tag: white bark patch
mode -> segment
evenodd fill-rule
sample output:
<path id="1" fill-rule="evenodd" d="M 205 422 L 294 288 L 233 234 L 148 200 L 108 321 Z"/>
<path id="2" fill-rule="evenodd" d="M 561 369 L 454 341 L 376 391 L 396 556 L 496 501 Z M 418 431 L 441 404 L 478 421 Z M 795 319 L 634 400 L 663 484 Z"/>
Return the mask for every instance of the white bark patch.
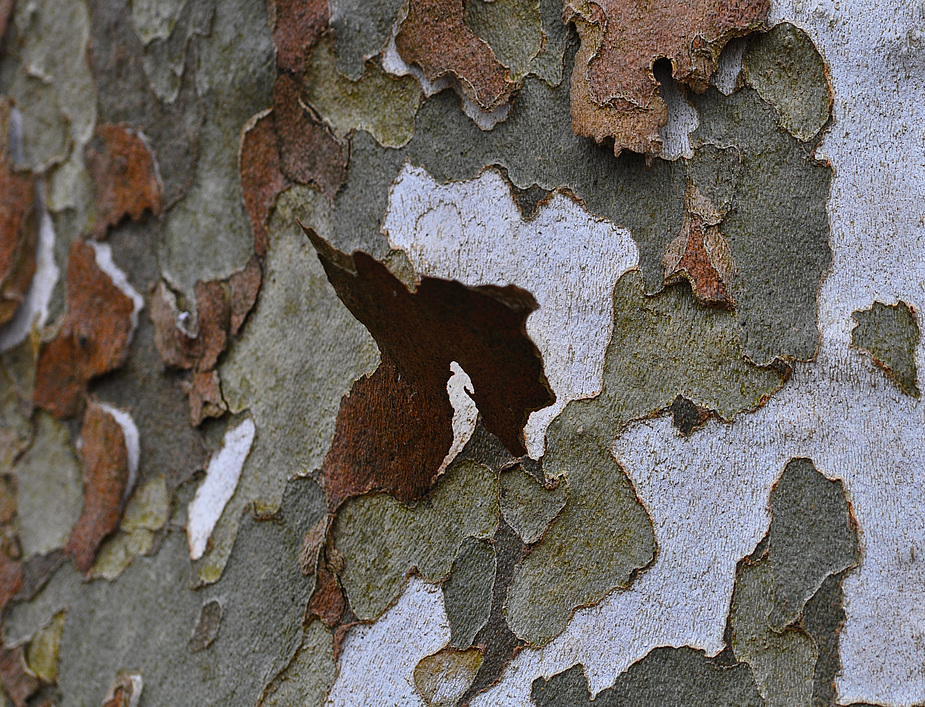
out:
<path id="1" fill-rule="evenodd" d="M 325 704 L 331 707 L 365 705 L 425 706 L 414 685 L 413 672 L 418 661 L 442 648 L 450 639 L 450 629 L 440 588 L 426 583 L 418 577 L 411 577 L 398 602 L 373 624 L 358 626 L 350 631 L 344 641 L 338 677 Z"/>
<path id="2" fill-rule="evenodd" d="M 604 352 L 613 332 L 613 287 L 620 276 L 638 264 L 638 251 L 629 231 L 588 213 L 580 203 L 567 194 L 555 192 L 530 221 L 524 221 L 507 184 L 496 170 L 487 170 L 475 179 L 441 185 L 424 170 L 407 164 L 391 188 L 384 226 L 391 245 L 405 251 L 418 274 L 458 280 L 468 285 L 517 285 L 531 292 L 540 306 L 527 320 L 527 332 L 542 353 L 545 372 L 558 400 L 553 405 L 532 414 L 525 429 L 528 452 L 535 459 L 544 453 L 546 428 L 569 401 L 598 395 L 602 388 Z"/>
<path id="3" fill-rule="evenodd" d="M 137 480 L 140 457 L 140 436 L 139 431 L 133 419 L 129 413 L 106 403 L 98 402 L 97 405 L 114 419 L 121 428 L 127 452 L 129 477 L 123 495 L 122 502 L 125 503 L 131 494 Z"/>
<path id="4" fill-rule="evenodd" d="M 133 302 L 133 310 L 131 314 L 131 330 L 128 341 L 130 343 L 138 322 L 138 314 L 144 306 L 144 298 L 131 285 L 126 275 L 114 262 L 110 244 L 89 240 L 88 243 L 94 248 L 96 265 L 108 275 L 115 286 Z"/>
<path id="5" fill-rule="evenodd" d="M 233 495 L 238 483 L 244 463 L 250 451 L 255 435 L 256 430 L 254 422 L 246 418 L 241 424 L 225 433 L 221 450 L 210 459 L 205 478 L 197 490 L 194 498 L 188 508 L 187 530 L 191 559 L 197 560 L 203 556 L 210 536 L 226 505 Z"/>
<path id="6" fill-rule="evenodd" d="M 469 377 L 457 362 L 453 361 L 450 366 L 451 370 L 451 375 L 447 383 L 447 390 L 450 402 L 454 411 L 452 422 L 452 426 L 454 438 L 450 449 L 440 466 L 438 473 L 443 473 L 465 446 L 473 434 L 477 424 L 478 416 L 478 409 L 470 394 L 473 390 L 471 381 Z"/>
<path id="7" fill-rule="evenodd" d="M 863 357 L 843 351 L 839 358 L 823 356 L 818 365 L 800 364 L 790 383 L 756 414 L 739 416 L 732 425 L 713 422 L 686 439 L 677 433 L 667 416 L 634 424 L 615 443 L 614 450 L 653 520 L 659 551 L 654 565 L 642 573 L 626 591 L 615 592 L 596 607 L 578 611 L 566 631 L 543 650 L 526 650 L 513 661 L 500 685 L 472 705 L 528 705 L 532 680 L 541 675 L 547 678 L 579 662 L 584 665 L 592 694 L 612 685 L 618 675 L 656 646 L 693 646 L 713 655 L 721 650 L 737 560 L 750 553 L 769 528 L 769 491 L 791 457 L 809 457 L 823 475 L 843 480 L 861 530 L 862 562 L 843 584 L 847 617 L 841 636 L 843 671 L 837 680 L 843 702 L 868 701 L 889 705 L 919 704 L 925 696 L 925 567 L 918 558 L 925 543 L 925 497 L 925 447 L 922 443 L 923 405 L 904 394 Z"/>
<path id="8" fill-rule="evenodd" d="M 60 273 L 55 261 L 54 252 L 56 236 L 51 218 L 45 206 L 42 194 L 43 188 L 42 183 L 37 183 L 37 204 L 39 220 L 39 229 L 36 247 L 36 269 L 24 299 L 9 322 L 0 329 L 0 352 L 8 350 L 22 343 L 33 328 L 40 329 L 47 321 L 52 295 Z M 18 110 L 13 113 L 18 116 Z"/>
<path id="9" fill-rule="evenodd" d="M 674 161 L 681 157 L 689 159 L 694 155 L 690 140 L 690 134 L 699 126 L 699 115 L 695 107 L 690 103 L 681 87 L 673 79 L 662 83 L 659 89 L 659 95 L 666 102 L 668 113 L 668 123 L 658 130 L 662 141 L 662 149 L 659 156 L 664 159 Z"/>

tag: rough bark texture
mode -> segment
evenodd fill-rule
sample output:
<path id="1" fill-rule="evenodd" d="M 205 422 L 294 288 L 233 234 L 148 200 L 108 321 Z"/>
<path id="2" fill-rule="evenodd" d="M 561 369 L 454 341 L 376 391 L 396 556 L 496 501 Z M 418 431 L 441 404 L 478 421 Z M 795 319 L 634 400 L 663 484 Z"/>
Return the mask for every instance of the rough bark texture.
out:
<path id="1" fill-rule="evenodd" d="M 781 0 L 0 0 L 0 705 L 319 705 L 536 706 L 717 705 L 913 707 L 925 703 L 925 533 L 923 408 L 918 372 L 925 354 L 918 318 L 925 305 L 925 227 L 922 220 L 923 8 L 908 2 L 811 3 Z"/>

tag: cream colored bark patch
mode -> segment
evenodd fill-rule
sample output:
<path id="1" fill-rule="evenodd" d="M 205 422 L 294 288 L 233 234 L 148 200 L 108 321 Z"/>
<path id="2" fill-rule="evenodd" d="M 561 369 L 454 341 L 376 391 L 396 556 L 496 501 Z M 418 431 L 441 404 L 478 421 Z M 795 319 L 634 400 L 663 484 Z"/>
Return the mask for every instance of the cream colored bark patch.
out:
<path id="1" fill-rule="evenodd" d="M 209 538 L 226 505 L 234 494 L 243 466 L 254 440 L 256 429 L 252 420 L 248 419 L 226 432 L 221 449 L 209 462 L 205 477 L 188 509 L 187 531 L 191 558 L 196 560 L 202 557 L 205 552 Z"/>

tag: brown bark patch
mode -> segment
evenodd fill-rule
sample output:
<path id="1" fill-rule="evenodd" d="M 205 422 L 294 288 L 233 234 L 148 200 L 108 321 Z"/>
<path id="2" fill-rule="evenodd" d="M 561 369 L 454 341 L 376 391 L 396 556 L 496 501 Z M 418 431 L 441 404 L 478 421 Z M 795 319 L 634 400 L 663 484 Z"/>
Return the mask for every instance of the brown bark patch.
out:
<path id="1" fill-rule="evenodd" d="M 230 332 L 232 336 L 237 336 L 241 329 L 247 316 L 256 303 L 262 280 L 262 269 L 258 258 L 253 256 L 243 270 L 233 273 L 229 280 L 231 295 Z"/>
<path id="2" fill-rule="evenodd" d="M 333 198 L 346 179 L 348 155 L 346 143 L 338 139 L 326 125 L 312 114 L 306 104 L 301 99 L 298 82 L 291 76 L 284 74 L 279 76 L 274 88 L 274 104 L 275 128 L 278 139 L 280 166 L 284 174 L 297 183 L 318 186 L 329 198 Z"/>
<path id="3" fill-rule="evenodd" d="M 38 679 L 29 673 L 25 658 L 25 647 L 21 644 L 10 648 L 0 648 L 0 681 L 6 694 L 16 707 L 25 707 L 29 698 L 38 691 L 40 684 Z"/>
<path id="4" fill-rule="evenodd" d="M 665 0 L 566 0 L 562 20 L 576 24 L 581 43 L 572 76 L 571 92 L 573 132 L 600 142 L 607 137 L 613 137 L 615 155 L 625 148 L 642 153 L 658 154 L 662 148 L 658 130 L 667 123 L 667 107 L 658 94 L 659 83 L 653 73 L 654 62 L 664 57 L 671 61 L 673 78 L 700 93 L 706 89 L 721 50 L 730 39 L 744 35 L 763 26 L 769 12 L 770 0 L 693 0 L 684 4 Z"/>
<path id="5" fill-rule="evenodd" d="M 222 396 L 219 377 L 217 371 L 212 370 L 201 372 L 195 372 L 190 381 L 184 381 L 183 387 L 188 396 L 192 424 L 197 427 L 208 417 L 219 417 L 227 411 L 227 405 Z"/>
<path id="6" fill-rule="evenodd" d="M 273 31 L 273 41 L 277 48 L 277 65 L 280 70 L 303 74 L 306 68 L 306 62 L 315 44 L 328 25 L 330 14 L 327 0 L 275 0 L 276 21 Z"/>
<path id="7" fill-rule="evenodd" d="M 132 331 L 133 302 L 96 263 L 94 248 L 78 239 L 70 247 L 66 277 L 67 313 L 55 338 L 41 346 L 37 365 L 34 403 L 61 418 L 72 416 L 78 412 L 84 398 L 88 382 L 93 378 L 116 369 L 125 361 Z"/>
<path id="8" fill-rule="evenodd" d="M 81 429 L 84 493 L 84 503 L 82 512 L 71 534 L 64 551 L 73 558 L 79 571 L 86 573 L 91 569 L 98 549 L 103 540 L 117 528 L 121 516 L 122 504 L 129 482 L 129 467 L 128 452 L 122 428 L 110 414 L 94 402 L 89 402 Z"/>
<path id="9" fill-rule="evenodd" d="M 472 32 L 465 22 L 465 9 L 463 0 L 411 0 L 407 17 L 402 23 L 395 40 L 400 56 L 408 63 L 418 65 L 431 82 L 450 74 L 458 80 L 463 94 L 485 111 L 490 111 L 506 103 L 513 92 L 514 84 L 510 81 L 507 69 L 498 61 L 489 45 Z"/>
<path id="10" fill-rule="evenodd" d="M 14 171 L 8 157 L 0 155 L 0 242 L 0 325 L 8 322 L 24 299 L 36 268 L 35 256 L 38 225 L 35 210 L 35 193 L 34 178 L 31 173 Z"/>
<path id="11" fill-rule="evenodd" d="M 318 571 L 316 579 L 316 588 L 309 602 L 307 616 L 308 620 L 316 616 L 330 629 L 338 625 L 346 609 L 346 604 L 342 589 L 337 575 L 332 572 L 322 563 Z"/>
<path id="12" fill-rule="evenodd" d="M 127 216 L 134 220 L 139 220 L 147 209 L 158 216 L 163 208 L 162 186 L 154 157 L 146 141 L 139 132 L 123 124 L 102 124 L 97 126 L 94 137 L 85 150 L 85 161 L 93 183 L 96 198 L 98 217 L 93 233 L 96 238 L 103 238 L 108 228 L 116 225 Z"/>
<path id="13" fill-rule="evenodd" d="M 451 362 L 456 361 L 470 377 L 474 390 L 472 394 L 485 426 L 516 456 L 527 454 L 522 431 L 530 413 L 555 401 L 544 372 L 540 353 L 525 331 L 526 318 L 538 306 L 530 293 L 513 285 L 468 287 L 458 282 L 424 277 L 413 293 L 382 264 L 361 251 L 349 256 L 332 247 L 310 229 L 305 229 L 337 294 L 354 316 L 370 331 L 380 350 L 381 364 L 373 374 L 360 379 L 343 399 L 338 414 L 334 438 L 320 473 L 330 510 L 335 510 L 345 498 L 376 489 L 384 490 L 407 502 L 421 498 L 434 482 L 441 463 L 452 444 L 452 409 L 446 390 Z"/>
<path id="14" fill-rule="evenodd" d="M 282 171 L 274 115 L 271 110 L 257 117 L 243 133 L 239 157 L 239 171 L 244 201 L 254 236 L 254 249 L 258 257 L 264 257 L 267 251 L 268 241 L 267 226 L 272 209 L 278 195 L 292 184 Z"/>
<path id="15" fill-rule="evenodd" d="M 670 284 L 685 279 L 689 281 L 695 297 L 704 305 L 733 308 L 734 304 L 731 287 L 735 267 L 730 248 L 719 228 L 724 215 L 694 186 L 689 185 L 685 199 L 685 211 L 680 235 L 668 246 L 663 262 L 665 283 Z"/>

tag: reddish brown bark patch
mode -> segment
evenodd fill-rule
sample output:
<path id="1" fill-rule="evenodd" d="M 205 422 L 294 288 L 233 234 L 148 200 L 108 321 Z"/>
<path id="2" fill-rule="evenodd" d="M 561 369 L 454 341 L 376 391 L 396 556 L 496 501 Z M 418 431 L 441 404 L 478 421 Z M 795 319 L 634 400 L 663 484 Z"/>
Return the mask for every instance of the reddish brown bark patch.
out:
<path id="1" fill-rule="evenodd" d="M 361 251 L 349 256 L 332 247 L 310 229 L 305 229 L 339 298 L 374 337 L 381 353 L 380 367 L 371 375 L 360 379 L 341 403 L 333 441 L 320 472 L 330 511 L 336 509 L 345 498 L 372 490 L 385 490 L 406 502 L 421 498 L 431 486 L 453 439 L 452 424 L 453 411 L 446 390 L 452 360 L 466 371 L 473 384 L 473 397 L 485 426 L 516 456 L 527 454 L 522 431 L 530 413 L 551 404 L 555 398 L 544 375 L 541 355 L 525 331 L 526 317 L 538 307 L 531 294 L 513 285 L 468 287 L 458 282 L 424 277 L 412 293 L 384 265 Z"/>
<path id="2" fill-rule="evenodd" d="M 396 45 L 401 56 L 407 63 L 418 65 L 431 82 L 449 74 L 458 79 L 463 94 L 485 111 L 490 111 L 508 102 L 515 86 L 509 79 L 508 71 L 497 59 L 488 44 L 472 32 L 465 22 L 465 9 L 463 0 L 411 0 L 407 17 L 402 23 L 396 36 Z"/>
<path id="3" fill-rule="evenodd" d="M 189 334 L 177 325 L 178 312 L 174 296 L 162 280 L 157 286 L 151 298 L 149 308 L 149 316 L 154 326 L 154 337 L 155 345 L 163 362 L 170 367 L 184 370 L 193 369 L 200 356 L 201 345 L 196 337 Z"/>
<path id="4" fill-rule="evenodd" d="M 55 338 L 41 346 L 37 365 L 34 403 L 61 418 L 72 416 L 78 412 L 85 395 L 88 382 L 95 377 L 116 369 L 124 363 L 132 331 L 133 302 L 96 263 L 94 248 L 78 239 L 72 245 L 69 253 L 66 278 L 67 313 Z"/>
<path id="5" fill-rule="evenodd" d="M 4 154 L 0 158 L 0 243 L 0 325 L 9 321 L 25 297 L 35 271 L 35 255 L 38 226 L 35 210 L 35 194 L 34 177 L 30 172 L 15 172 L 8 158 Z"/>
<path id="6" fill-rule="evenodd" d="M 134 220 L 139 220 L 147 209 L 158 216 L 163 208 L 162 186 L 154 157 L 148 145 L 140 133 L 123 124 L 99 124 L 85 152 L 85 161 L 93 183 L 96 198 L 98 219 L 92 235 L 102 238 L 108 228 L 116 225 L 127 216 Z"/>
<path id="7" fill-rule="evenodd" d="M 25 647 L 21 644 L 10 648 L 0 648 L 0 681 L 6 694 L 16 707 L 25 707 L 29 698 L 40 688 L 40 681 L 28 672 L 25 656 Z"/>
<path id="8" fill-rule="evenodd" d="M 346 610 L 346 603 L 338 577 L 322 563 L 318 570 L 315 590 L 309 602 L 306 618 L 306 624 L 313 617 L 318 617 L 327 628 L 331 629 L 338 625 Z"/>
<path id="9" fill-rule="evenodd" d="M 0 615 L 9 601 L 20 591 L 23 581 L 23 573 L 22 564 L 19 560 L 11 558 L 5 553 L 0 553 Z"/>
<path id="10" fill-rule="evenodd" d="M 230 332 L 232 336 L 237 336 L 241 329 L 247 316 L 256 303 L 262 280 L 262 270 L 259 260 L 253 256 L 243 270 L 233 273 L 229 280 L 231 291 L 231 297 Z"/>
<path id="11" fill-rule="evenodd" d="M 130 707 L 133 703 L 133 701 L 137 703 L 137 695 L 135 695 L 135 685 L 131 677 L 126 675 L 120 675 L 111 687 L 102 707 Z"/>
<path id="12" fill-rule="evenodd" d="M 616 155 L 623 149 L 657 155 L 662 147 L 657 130 L 668 122 L 666 105 L 658 94 L 658 83 L 653 72 L 654 62 L 664 57 L 671 61 L 673 78 L 699 92 L 706 90 L 721 50 L 730 39 L 747 34 L 763 25 L 769 12 L 770 0 L 692 0 L 683 4 L 667 0 L 594 0 L 566 0 L 562 20 L 575 23 L 582 43 L 573 70 L 571 91 L 573 132 L 599 141 L 612 136 Z"/>
<path id="13" fill-rule="evenodd" d="M 669 284 L 684 279 L 689 281 L 695 297 L 704 305 L 733 308 L 734 304 L 731 287 L 735 267 L 729 246 L 719 229 L 723 216 L 707 198 L 702 195 L 696 187 L 689 185 L 685 200 L 685 211 L 680 235 L 668 246 L 663 263 L 665 271 L 664 283 Z"/>
<path id="14" fill-rule="evenodd" d="M 313 115 L 300 97 L 299 85 L 293 77 L 285 74 L 279 76 L 274 88 L 274 104 L 275 128 L 278 140 L 280 164 L 283 173 L 297 183 L 317 186 L 331 199 L 346 180 L 348 155 L 346 143 L 337 138 L 327 126 Z"/>
<path id="15" fill-rule="evenodd" d="M 275 0 L 276 21 L 273 31 L 273 40 L 277 48 L 277 65 L 280 70 L 301 74 L 305 71 L 307 61 L 315 44 L 328 25 L 330 14 L 327 0 Z"/>
<path id="16" fill-rule="evenodd" d="M 239 157 L 239 171 L 244 201 L 254 236 L 254 249 L 258 257 L 264 257 L 267 251 L 268 241 L 267 227 L 269 216 L 278 195 L 292 184 L 282 171 L 273 111 L 268 111 L 256 117 L 243 133 Z"/>
<path id="17" fill-rule="evenodd" d="M 129 483 L 129 469 L 128 452 L 122 428 L 111 415 L 92 401 L 87 407 L 81 431 L 84 493 L 84 503 L 82 513 L 74 527 L 65 549 L 66 553 L 72 557 L 79 571 L 86 573 L 92 568 L 99 545 L 118 525 L 121 516 L 122 502 Z"/>
<path id="18" fill-rule="evenodd" d="M 219 375 L 213 370 L 203 372 L 195 372 L 190 381 L 184 381 L 183 387 L 188 396 L 191 420 L 194 426 L 199 426 L 207 417 L 219 417 L 227 411 L 228 407 L 221 394 Z"/>

